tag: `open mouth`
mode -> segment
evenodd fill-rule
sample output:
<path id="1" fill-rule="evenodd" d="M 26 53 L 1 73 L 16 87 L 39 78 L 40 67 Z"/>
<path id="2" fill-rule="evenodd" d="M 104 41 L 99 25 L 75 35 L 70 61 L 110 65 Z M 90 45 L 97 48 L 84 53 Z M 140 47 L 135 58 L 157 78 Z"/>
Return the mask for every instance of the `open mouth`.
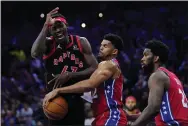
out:
<path id="1" fill-rule="evenodd" d="M 142 63 L 141 62 L 141 66 L 143 69 L 145 65 Z"/>
<path id="2" fill-rule="evenodd" d="M 57 33 L 56 35 L 58 39 L 63 39 L 64 37 L 65 36 L 61 33 Z"/>
<path id="3" fill-rule="evenodd" d="M 102 52 L 99 52 L 98 55 L 102 55 Z"/>

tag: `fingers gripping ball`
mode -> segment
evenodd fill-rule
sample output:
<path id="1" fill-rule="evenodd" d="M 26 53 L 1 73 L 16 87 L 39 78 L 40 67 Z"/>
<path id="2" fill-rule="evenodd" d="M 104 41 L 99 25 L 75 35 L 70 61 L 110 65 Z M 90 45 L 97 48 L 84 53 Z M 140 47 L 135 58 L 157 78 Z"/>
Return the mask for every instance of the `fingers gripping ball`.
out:
<path id="1" fill-rule="evenodd" d="M 62 119 L 67 115 L 68 111 L 68 104 L 64 98 L 60 96 L 58 97 L 57 97 L 51 101 L 45 106 L 43 106 L 43 110 L 45 115 L 46 115 L 48 119 L 53 120 L 58 120 Z"/>

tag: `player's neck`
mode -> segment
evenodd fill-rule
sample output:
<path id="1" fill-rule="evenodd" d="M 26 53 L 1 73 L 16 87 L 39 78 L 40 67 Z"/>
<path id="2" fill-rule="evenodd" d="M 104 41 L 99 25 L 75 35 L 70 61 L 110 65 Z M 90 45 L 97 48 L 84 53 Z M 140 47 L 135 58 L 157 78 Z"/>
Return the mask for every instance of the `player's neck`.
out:
<path id="1" fill-rule="evenodd" d="M 165 65 L 163 64 L 155 64 L 154 67 L 153 73 L 154 72 L 160 67 L 165 67 Z"/>
<path id="2" fill-rule="evenodd" d="M 114 59 L 115 58 L 117 57 L 111 56 L 108 57 L 107 58 L 106 56 L 105 61 Z"/>

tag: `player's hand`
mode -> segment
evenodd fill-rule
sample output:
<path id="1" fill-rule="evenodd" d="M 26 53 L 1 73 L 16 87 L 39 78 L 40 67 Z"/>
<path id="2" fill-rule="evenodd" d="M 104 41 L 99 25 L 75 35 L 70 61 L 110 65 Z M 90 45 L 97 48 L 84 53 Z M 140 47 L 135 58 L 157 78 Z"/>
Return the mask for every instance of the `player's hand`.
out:
<path id="1" fill-rule="evenodd" d="M 63 84 L 65 84 L 70 79 L 70 77 L 68 72 L 66 72 L 62 74 L 54 75 L 54 79 L 51 80 L 50 82 L 48 82 L 48 84 L 54 83 L 53 89 L 59 88 L 62 87 Z M 55 83 L 54 82 L 55 82 Z"/>
<path id="2" fill-rule="evenodd" d="M 58 91 L 60 90 L 56 89 L 52 91 L 45 95 L 43 102 L 43 106 L 47 106 L 50 101 L 54 99 L 54 98 L 58 96 L 59 92 Z"/>
<path id="3" fill-rule="evenodd" d="M 46 17 L 46 21 L 45 24 L 52 25 L 55 21 L 56 20 L 52 18 L 52 15 L 57 13 L 59 9 L 59 7 L 56 7 L 56 8 L 49 12 Z"/>

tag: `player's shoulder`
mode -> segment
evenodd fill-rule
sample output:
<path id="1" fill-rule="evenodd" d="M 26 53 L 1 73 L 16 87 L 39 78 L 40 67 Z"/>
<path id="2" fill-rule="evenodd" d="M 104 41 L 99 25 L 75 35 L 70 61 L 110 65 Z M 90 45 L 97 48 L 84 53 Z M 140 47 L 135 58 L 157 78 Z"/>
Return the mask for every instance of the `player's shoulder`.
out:
<path id="1" fill-rule="evenodd" d="M 117 67 L 115 63 L 111 60 L 106 60 L 108 61 L 103 61 L 99 63 L 99 67 L 112 68 L 116 68 Z"/>
<path id="2" fill-rule="evenodd" d="M 87 39 L 88 38 L 78 35 L 72 34 L 69 36 L 77 37 L 77 39 L 79 39 L 81 41 L 86 41 Z"/>
<path id="3" fill-rule="evenodd" d="M 80 40 L 80 42 L 82 45 L 87 47 L 89 43 L 86 37 L 84 37 L 78 36 Z"/>
<path id="4" fill-rule="evenodd" d="M 82 36 L 77 36 L 82 40 L 87 40 L 87 38 Z"/>
<path id="5" fill-rule="evenodd" d="M 74 36 L 79 40 L 81 44 L 87 43 L 88 41 L 86 37 L 81 36 L 77 35 L 72 35 L 72 34 L 69 36 L 73 36 L 74 38 Z"/>
<path id="6" fill-rule="evenodd" d="M 84 53 L 92 53 L 92 49 L 90 44 L 86 37 L 83 37 L 79 36 L 80 43 Z"/>
<path id="7" fill-rule="evenodd" d="M 82 36 L 76 35 L 80 41 L 82 43 L 80 44 L 88 43 L 88 39 L 87 38 Z"/>
<path id="8" fill-rule="evenodd" d="M 169 81 L 169 79 L 168 75 L 164 72 L 160 70 L 158 70 L 153 73 L 151 75 L 149 79 L 161 81 L 165 81 L 163 82 Z"/>

